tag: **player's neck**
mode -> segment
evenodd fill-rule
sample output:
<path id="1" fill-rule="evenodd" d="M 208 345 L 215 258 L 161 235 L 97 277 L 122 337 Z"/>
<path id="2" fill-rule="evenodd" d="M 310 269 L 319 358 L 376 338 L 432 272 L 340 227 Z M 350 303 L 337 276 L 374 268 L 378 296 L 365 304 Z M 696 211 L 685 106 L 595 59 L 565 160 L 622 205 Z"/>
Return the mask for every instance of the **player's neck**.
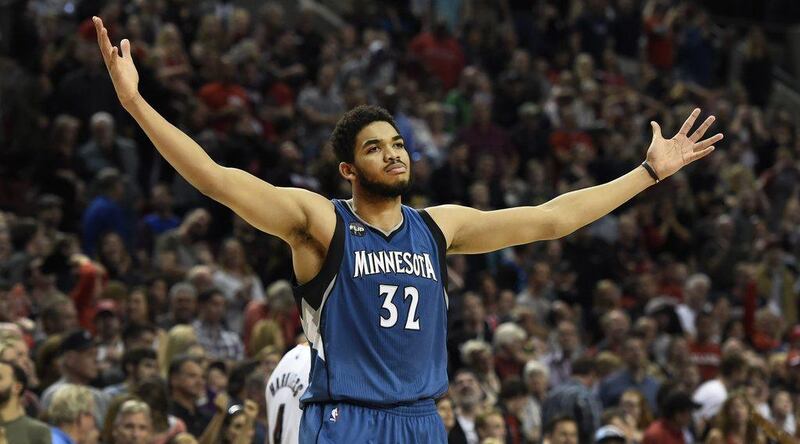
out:
<path id="1" fill-rule="evenodd" d="M 402 222 L 401 198 L 399 196 L 395 198 L 376 197 L 360 195 L 358 196 L 354 194 L 352 200 L 352 208 L 356 215 L 362 219 L 370 225 L 385 231 L 390 231 Z"/>

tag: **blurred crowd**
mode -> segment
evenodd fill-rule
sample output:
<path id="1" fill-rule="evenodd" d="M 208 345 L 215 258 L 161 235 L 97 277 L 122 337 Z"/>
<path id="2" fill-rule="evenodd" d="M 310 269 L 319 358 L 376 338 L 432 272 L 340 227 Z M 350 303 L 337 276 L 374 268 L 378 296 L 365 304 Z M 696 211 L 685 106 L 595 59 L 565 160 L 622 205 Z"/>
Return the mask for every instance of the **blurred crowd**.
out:
<path id="1" fill-rule="evenodd" d="M 0 425 L 9 443 L 35 442 L 35 435 L 75 443 L 265 443 L 264 382 L 284 352 L 303 338 L 293 297 L 290 249 L 196 191 L 165 162 L 118 103 L 97 47 L 91 15 L 101 15 L 113 41 L 130 38 L 143 96 L 165 117 L 196 140 L 219 163 L 249 171 L 275 185 L 308 188 L 329 197 L 350 196 L 327 138 L 342 112 L 361 103 L 379 104 L 392 112 L 413 160 L 414 186 L 403 202 L 416 207 L 457 202 L 484 210 L 541 203 L 564 192 L 609 181 L 636 167 L 644 158 L 655 119 L 669 138 L 695 105 L 716 116 L 715 130 L 726 134 L 717 150 L 599 221 L 563 239 L 512 248 L 489 254 L 448 258 L 450 392 L 437 403 L 452 443 L 764 443 L 782 433 L 799 437 L 800 402 L 800 142 L 795 111 L 774 104 L 772 45 L 758 26 L 718 26 L 696 2 L 676 0 L 568 0 L 348 1 L 341 22 L 310 3 L 288 10 L 276 2 L 258 2 L 252 11 L 228 1 L 142 0 L 28 0 L 15 3 L 6 22 L 12 31 L 0 59 Z"/>

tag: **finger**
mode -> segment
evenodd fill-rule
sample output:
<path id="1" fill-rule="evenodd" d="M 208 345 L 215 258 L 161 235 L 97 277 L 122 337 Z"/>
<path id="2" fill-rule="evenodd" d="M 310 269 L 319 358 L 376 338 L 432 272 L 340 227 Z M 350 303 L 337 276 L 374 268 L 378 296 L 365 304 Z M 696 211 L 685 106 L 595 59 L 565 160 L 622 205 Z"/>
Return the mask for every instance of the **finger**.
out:
<path id="1" fill-rule="evenodd" d="M 693 145 L 693 151 L 697 152 L 697 151 L 705 149 L 710 146 L 723 139 L 723 133 L 719 133 L 709 138 L 699 142 Z"/>
<path id="2" fill-rule="evenodd" d="M 702 158 L 706 156 L 715 150 L 715 147 L 712 145 L 700 151 L 695 152 L 690 155 L 687 163 L 690 163 Z"/>
<path id="3" fill-rule="evenodd" d="M 715 120 L 715 116 L 712 115 L 708 117 L 694 133 L 689 137 L 692 141 L 696 142 L 704 135 L 708 128 L 712 125 Z"/>
<path id="4" fill-rule="evenodd" d="M 700 108 L 695 108 L 690 115 L 686 120 L 680 129 L 679 134 L 687 135 L 689 130 L 691 129 L 700 113 Z"/>
<path id="5" fill-rule="evenodd" d="M 119 57 L 119 50 L 117 46 L 114 46 L 112 49 L 112 51 L 111 56 L 114 58 Z"/>
<path id="6" fill-rule="evenodd" d="M 131 58 L 131 52 L 130 41 L 127 39 L 123 39 L 121 42 L 122 54 L 123 58 Z"/>
<path id="7" fill-rule="evenodd" d="M 654 139 L 659 138 L 663 138 L 661 131 L 661 129 L 658 123 L 654 121 L 651 121 L 651 126 L 653 133 L 653 137 Z"/>
<path id="8" fill-rule="evenodd" d="M 114 47 L 113 47 L 109 38 L 107 29 L 103 27 L 100 34 L 101 42 L 101 51 L 103 55 L 104 59 L 107 64 L 113 63 L 113 51 Z"/>

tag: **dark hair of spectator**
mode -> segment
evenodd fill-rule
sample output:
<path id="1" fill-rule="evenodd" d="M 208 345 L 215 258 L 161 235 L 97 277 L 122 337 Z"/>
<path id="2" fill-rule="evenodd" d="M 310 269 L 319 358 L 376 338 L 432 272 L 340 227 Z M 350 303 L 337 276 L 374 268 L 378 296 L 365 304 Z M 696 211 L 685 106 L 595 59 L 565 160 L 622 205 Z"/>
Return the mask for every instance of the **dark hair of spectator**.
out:
<path id="1" fill-rule="evenodd" d="M 197 304 L 204 304 L 210 301 L 214 295 L 219 295 L 224 297 L 223 293 L 219 289 L 215 288 L 211 288 L 198 294 L 197 299 Z"/>
<path id="2" fill-rule="evenodd" d="M 127 344 L 140 338 L 146 333 L 156 333 L 156 328 L 151 324 L 147 324 L 131 323 L 123 329 L 122 333 L 122 337 L 123 343 Z"/>
<path id="3" fill-rule="evenodd" d="M 227 390 L 232 397 L 238 397 L 239 393 L 243 390 L 245 386 L 246 378 L 257 369 L 260 364 L 259 361 L 251 359 L 238 363 L 230 372 Z"/>
<path id="4" fill-rule="evenodd" d="M 128 366 L 133 366 L 134 369 L 143 361 L 147 359 L 157 360 L 156 352 L 152 349 L 144 348 L 135 348 L 127 351 L 123 355 L 121 364 L 123 373 L 126 377 L 130 376 Z"/>
<path id="5" fill-rule="evenodd" d="M 503 382 L 501 388 L 499 396 L 501 400 L 506 400 L 525 396 L 527 392 L 525 385 L 520 379 L 516 377 L 512 377 Z"/>
<path id="6" fill-rule="evenodd" d="M 10 229 L 10 233 L 11 243 L 14 250 L 24 250 L 26 245 L 34 238 L 39 228 L 39 224 L 34 219 L 28 218 L 22 218 L 12 225 Z"/>
<path id="7" fill-rule="evenodd" d="M 151 416 L 153 424 L 153 428 L 156 433 L 166 431 L 169 426 L 168 420 L 169 400 L 169 395 L 166 382 L 161 377 L 152 377 L 139 382 L 134 391 L 135 395 L 137 396 L 149 406 L 151 410 Z"/>
<path id="8" fill-rule="evenodd" d="M 183 370 L 184 365 L 190 362 L 197 364 L 198 366 L 202 366 L 201 361 L 195 357 L 187 355 L 179 355 L 171 361 L 168 370 L 167 383 L 169 388 L 171 389 L 171 383 L 173 376 L 179 373 Z"/>
<path id="9" fill-rule="evenodd" d="M 107 194 L 113 191 L 115 186 L 121 183 L 122 178 L 119 172 L 113 168 L 105 168 L 98 172 L 95 180 L 96 190 L 99 194 Z"/>
<path id="10" fill-rule="evenodd" d="M 721 376 L 725 377 L 729 377 L 733 375 L 737 370 L 746 368 L 747 363 L 746 359 L 742 356 L 738 354 L 730 354 L 723 357 L 721 361 L 719 370 Z"/>
<path id="11" fill-rule="evenodd" d="M 586 356 L 582 356 L 575 359 L 572 364 L 572 376 L 588 376 L 596 374 L 596 364 L 593 358 Z"/>
<path id="12" fill-rule="evenodd" d="M 577 424 L 576 420 L 569 416 L 558 416 L 550 421 L 545 425 L 544 431 L 545 435 L 549 435 L 554 432 L 559 423 L 566 422 L 572 422 Z"/>

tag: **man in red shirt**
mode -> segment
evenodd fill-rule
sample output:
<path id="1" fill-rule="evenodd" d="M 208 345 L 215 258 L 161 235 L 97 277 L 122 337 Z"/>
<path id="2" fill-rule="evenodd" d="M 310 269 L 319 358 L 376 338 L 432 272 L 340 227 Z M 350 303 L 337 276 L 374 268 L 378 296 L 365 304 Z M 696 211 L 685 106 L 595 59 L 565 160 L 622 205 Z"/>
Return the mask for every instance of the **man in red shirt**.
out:
<path id="1" fill-rule="evenodd" d="M 428 31 L 420 33 L 410 42 L 409 49 L 411 55 L 418 59 L 425 68 L 432 74 L 441 80 L 446 91 L 455 86 L 465 63 L 464 54 L 457 39 L 450 35 L 445 24 L 441 23 L 435 26 L 433 32 Z"/>
<path id="2" fill-rule="evenodd" d="M 686 438 L 690 435 L 689 428 L 692 422 L 692 411 L 700 407 L 700 405 L 692 401 L 690 395 L 681 391 L 675 391 L 666 396 L 662 406 L 662 417 L 652 423 L 647 429 L 643 439 L 642 444 L 684 444 L 688 442 Z"/>
<path id="3" fill-rule="evenodd" d="M 224 133 L 230 129 L 242 113 L 250 107 L 250 100 L 245 89 L 235 82 L 236 66 L 231 59 L 224 57 L 220 59 L 219 78 L 203 85 L 198 92 L 199 99 L 211 110 L 214 129 Z"/>
<path id="4" fill-rule="evenodd" d="M 698 367 L 702 381 L 707 381 L 716 377 L 718 373 L 721 357 L 721 350 L 719 344 L 713 341 L 714 326 L 715 320 L 712 313 L 702 311 L 696 314 L 695 320 L 696 338 L 689 344 L 691 362 Z"/>

